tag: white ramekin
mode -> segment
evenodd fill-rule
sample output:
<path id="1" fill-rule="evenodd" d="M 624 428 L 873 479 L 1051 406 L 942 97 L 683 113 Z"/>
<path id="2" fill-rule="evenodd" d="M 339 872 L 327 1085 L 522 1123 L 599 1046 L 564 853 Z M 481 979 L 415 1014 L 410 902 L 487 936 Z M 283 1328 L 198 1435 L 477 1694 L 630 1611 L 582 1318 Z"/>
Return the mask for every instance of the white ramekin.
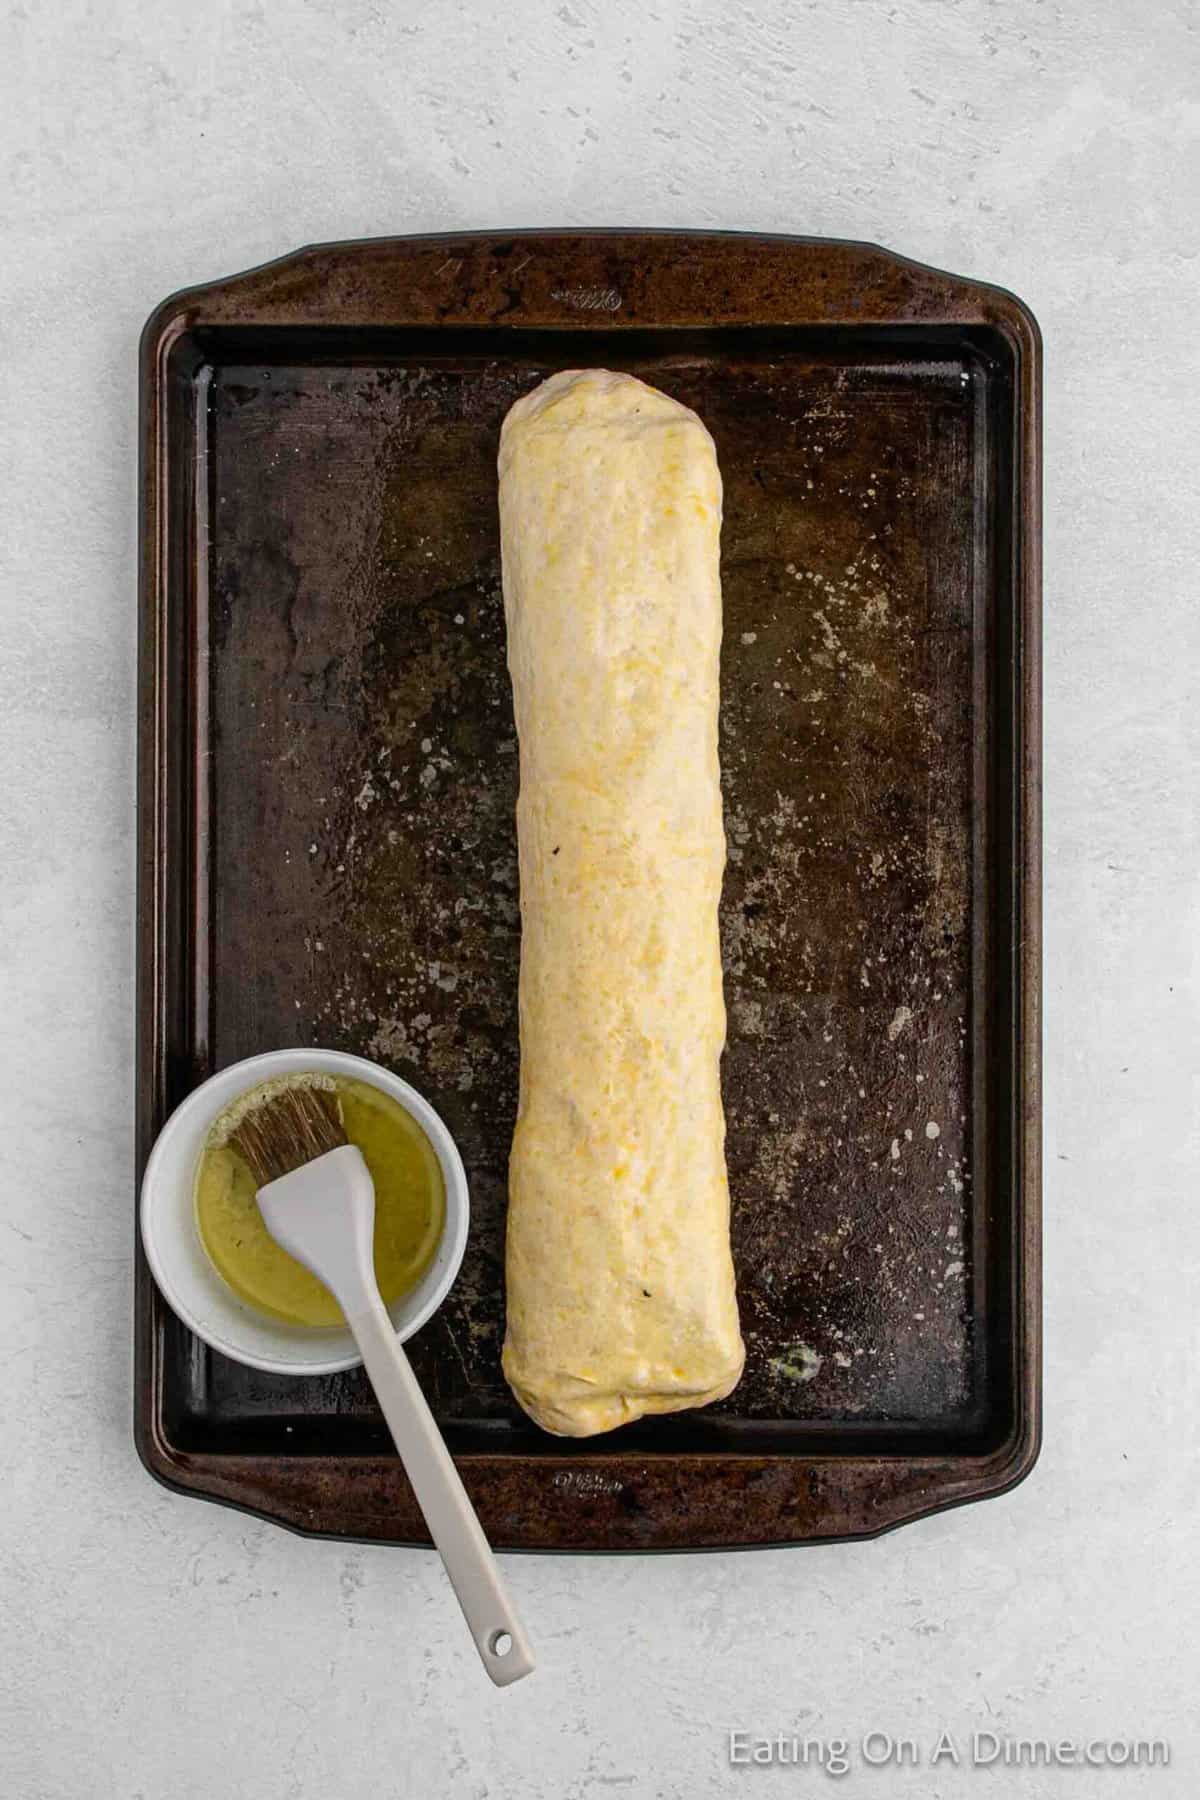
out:
<path id="1" fill-rule="evenodd" d="M 194 1176 L 209 1128 L 218 1114 L 240 1094 L 270 1078 L 311 1069 L 369 1083 L 394 1098 L 423 1128 L 439 1158 L 445 1186 L 446 1218 L 435 1257 L 419 1283 L 388 1308 L 399 1338 L 404 1342 L 432 1316 L 456 1278 L 465 1249 L 469 1223 L 468 1187 L 462 1161 L 448 1129 L 426 1100 L 398 1076 L 362 1058 L 340 1052 L 294 1049 L 253 1056 L 223 1069 L 190 1094 L 168 1120 L 151 1151 L 142 1182 L 140 1208 L 142 1242 L 153 1274 L 166 1300 L 187 1326 L 210 1347 L 241 1363 L 271 1373 L 314 1375 L 341 1372 L 361 1361 L 346 1330 L 305 1328 L 271 1320 L 240 1300 L 215 1271 L 201 1243 L 194 1214 Z"/>

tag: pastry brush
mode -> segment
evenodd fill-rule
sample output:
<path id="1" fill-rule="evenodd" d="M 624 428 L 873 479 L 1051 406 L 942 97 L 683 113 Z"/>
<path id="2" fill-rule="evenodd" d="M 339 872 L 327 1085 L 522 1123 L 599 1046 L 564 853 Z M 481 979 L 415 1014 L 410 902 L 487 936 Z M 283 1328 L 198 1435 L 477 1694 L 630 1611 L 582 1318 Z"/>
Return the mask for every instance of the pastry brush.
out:
<path id="1" fill-rule="evenodd" d="M 535 1667 L 530 1647 L 481 1526 L 379 1293 L 373 1263 L 375 1188 L 362 1152 L 346 1139 L 336 1092 L 303 1084 L 277 1091 L 239 1120 L 229 1139 L 255 1177 L 260 1212 L 274 1241 L 321 1280 L 339 1302 L 432 1537 L 438 1549 L 488 1675 L 500 1687 L 519 1680 Z"/>

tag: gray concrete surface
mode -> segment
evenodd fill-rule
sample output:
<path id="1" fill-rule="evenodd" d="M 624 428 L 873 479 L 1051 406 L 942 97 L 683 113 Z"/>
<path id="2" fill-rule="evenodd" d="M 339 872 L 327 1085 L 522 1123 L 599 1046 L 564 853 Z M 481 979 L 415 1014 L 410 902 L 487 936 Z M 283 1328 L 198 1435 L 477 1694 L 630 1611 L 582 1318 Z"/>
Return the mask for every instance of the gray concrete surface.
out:
<path id="1" fill-rule="evenodd" d="M 840 1790 L 861 1795 L 1193 1795 L 1198 1785 L 1197 1357 L 1197 805 L 1200 520 L 1195 477 L 1200 13 L 1195 5 L 922 0 L 470 6 L 319 0 L 27 4 L 7 4 L 0 34 L 4 243 L 0 267 L 0 592 L 0 965 L 2 1438 L 0 1787 L 15 1800 L 366 1800 L 366 1796 L 687 1796 L 817 1792 L 829 1774 L 728 1766 L 729 1729 L 860 1739 L 870 1729 L 917 1737 L 923 1769 L 866 1768 L 856 1747 Z M 543 1657 L 537 1678 L 503 1694 L 482 1683 L 435 1561 L 420 1554 L 314 1543 L 157 1489 L 136 1464 L 129 1437 L 135 342 L 144 315 L 165 292 L 325 237 L 554 223 L 718 226 L 859 236 L 1015 288 L 1038 312 L 1047 340 L 1046 700 L 1047 704 L 1047 1445 L 1036 1475 L 1012 1496 L 852 1548 L 652 1561 L 513 1560 L 509 1569 Z M 940 1728 L 1059 1738 L 1167 1736 L 1171 1768 L 1101 1772 L 927 1766 Z"/>

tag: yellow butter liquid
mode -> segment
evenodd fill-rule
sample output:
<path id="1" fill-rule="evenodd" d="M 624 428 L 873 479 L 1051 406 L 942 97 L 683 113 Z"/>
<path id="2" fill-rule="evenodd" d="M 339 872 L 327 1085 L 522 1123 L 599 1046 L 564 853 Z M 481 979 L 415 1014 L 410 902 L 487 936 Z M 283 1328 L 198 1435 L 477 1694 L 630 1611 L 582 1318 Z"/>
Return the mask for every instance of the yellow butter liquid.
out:
<path id="1" fill-rule="evenodd" d="M 370 1084 L 338 1077 L 336 1083 L 347 1139 L 361 1149 L 375 1185 L 374 1264 L 381 1295 L 387 1305 L 416 1285 L 433 1259 L 445 1222 L 445 1192 L 440 1163 L 429 1139 L 400 1103 Z M 201 1241 L 214 1267 L 238 1297 L 269 1316 L 307 1327 L 330 1328 L 344 1324 L 343 1312 L 325 1285 L 278 1246 L 268 1233 L 257 1204 L 254 1180 L 246 1164 L 229 1144 L 205 1149 L 197 1171 L 194 1194 L 196 1220 Z"/>

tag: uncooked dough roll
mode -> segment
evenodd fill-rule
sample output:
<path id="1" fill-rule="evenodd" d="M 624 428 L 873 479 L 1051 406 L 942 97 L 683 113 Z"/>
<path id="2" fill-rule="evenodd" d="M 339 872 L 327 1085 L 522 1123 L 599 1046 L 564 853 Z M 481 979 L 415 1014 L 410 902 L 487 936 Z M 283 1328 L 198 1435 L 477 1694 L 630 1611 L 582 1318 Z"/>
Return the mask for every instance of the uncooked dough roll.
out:
<path id="1" fill-rule="evenodd" d="M 509 663 L 520 744 L 519 853 L 523 931 L 520 978 L 521 1090 L 510 1164 L 505 1374 L 523 1408 L 547 1430 L 589 1436 L 644 1415 L 704 1404 L 728 1394 L 743 1369 L 731 1253 L 719 1063 L 726 1033 L 717 915 L 725 852 L 718 765 L 721 483 L 712 440 L 695 413 L 632 377 L 596 370 L 557 374 L 511 408 L 500 439 L 500 505 Z"/>

